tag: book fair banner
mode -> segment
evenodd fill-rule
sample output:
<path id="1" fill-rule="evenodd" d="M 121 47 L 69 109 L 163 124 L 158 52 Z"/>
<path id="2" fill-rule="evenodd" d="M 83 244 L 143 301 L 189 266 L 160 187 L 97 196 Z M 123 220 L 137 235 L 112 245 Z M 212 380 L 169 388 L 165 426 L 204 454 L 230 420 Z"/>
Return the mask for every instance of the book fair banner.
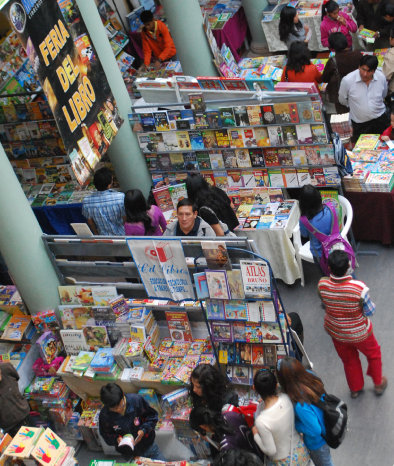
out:
<path id="1" fill-rule="evenodd" d="M 54 116 L 71 162 L 72 169 L 79 183 L 85 184 L 99 161 L 107 150 L 123 122 L 119 115 L 115 100 L 112 94 L 103 69 L 74 0 L 19 0 L 21 1 L 10 1 L 3 10 L 17 34 L 38 77 Z"/>
<path id="2" fill-rule="evenodd" d="M 127 243 L 135 263 L 148 296 L 151 298 L 163 298 L 170 299 L 174 301 L 189 300 L 194 300 L 195 296 L 184 254 L 181 241 L 172 239 L 155 241 L 156 240 L 140 239 L 132 238 L 127 240 Z"/>

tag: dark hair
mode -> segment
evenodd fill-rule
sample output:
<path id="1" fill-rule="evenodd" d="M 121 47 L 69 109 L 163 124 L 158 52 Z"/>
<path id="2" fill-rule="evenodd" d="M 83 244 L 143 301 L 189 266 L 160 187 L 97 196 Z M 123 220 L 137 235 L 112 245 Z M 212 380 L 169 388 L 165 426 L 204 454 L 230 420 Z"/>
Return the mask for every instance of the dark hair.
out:
<path id="1" fill-rule="evenodd" d="M 153 13 L 149 10 L 145 10 L 141 13 L 140 18 L 141 22 L 144 24 L 151 22 L 153 19 Z"/>
<path id="2" fill-rule="evenodd" d="M 272 396 L 276 394 L 277 381 L 276 377 L 274 373 L 267 369 L 262 369 L 257 372 L 254 377 L 254 382 L 253 380 L 254 387 L 258 394 L 264 399 L 270 396 Z"/>
<path id="3" fill-rule="evenodd" d="M 328 265 L 330 270 L 332 274 L 338 277 L 343 277 L 346 273 L 349 268 L 349 258 L 346 252 L 342 250 L 334 250 L 329 254 L 328 261 Z"/>
<path id="4" fill-rule="evenodd" d="M 208 183 L 204 177 L 200 174 L 190 174 L 186 180 L 186 186 L 188 197 L 191 200 L 195 203 L 198 210 L 203 206 L 208 206 L 214 211 L 219 219 L 224 208 L 224 205 L 216 195 L 212 187 Z"/>
<path id="5" fill-rule="evenodd" d="M 329 35 L 328 40 L 330 49 L 332 49 L 336 52 L 339 52 L 346 49 L 348 46 L 347 40 L 345 35 L 341 32 L 334 32 Z"/>
<path id="6" fill-rule="evenodd" d="M 389 3 L 385 5 L 384 4 L 383 11 L 383 16 L 387 16 L 386 15 L 393 17 L 394 15 L 394 5 Z"/>
<path id="7" fill-rule="evenodd" d="M 223 405 L 224 397 L 228 387 L 228 383 L 226 377 L 221 372 L 211 365 L 207 364 L 199 364 L 192 372 L 190 378 L 190 386 L 189 391 L 193 406 L 197 406 L 204 404 L 213 410 L 220 411 Z M 202 397 L 200 397 L 193 392 L 193 379 L 196 379 L 201 386 L 202 390 Z"/>
<path id="8" fill-rule="evenodd" d="M 150 232 L 153 230 L 152 225 L 152 220 L 148 213 L 150 206 L 147 202 L 142 192 L 138 189 L 132 189 L 125 193 L 124 203 L 126 216 L 126 221 L 129 223 L 134 223 L 143 222 L 145 230 L 145 234 Z"/>
<path id="9" fill-rule="evenodd" d="M 310 52 L 306 43 L 300 41 L 296 41 L 291 44 L 288 54 L 288 59 L 286 67 L 287 70 L 294 70 L 295 73 L 300 73 L 304 71 L 305 65 L 310 65 Z"/>
<path id="10" fill-rule="evenodd" d="M 94 185 L 98 191 L 102 191 L 106 190 L 111 183 L 112 183 L 113 177 L 112 173 L 110 169 L 106 167 L 102 167 L 95 172 L 93 180 Z"/>
<path id="11" fill-rule="evenodd" d="M 359 67 L 364 66 L 364 65 L 368 67 L 370 71 L 376 71 L 376 70 L 378 66 L 378 60 L 376 56 L 370 55 L 363 55 L 361 59 L 360 60 Z"/>
<path id="12" fill-rule="evenodd" d="M 177 205 L 177 210 L 181 207 L 187 206 L 191 206 L 193 211 L 193 212 L 197 211 L 197 207 L 193 201 L 187 198 L 184 198 L 180 200 Z"/>
<path id="13" fill-rule="evenodd" d="M 299 200 L 301 215 L 305 215 L 308 219 L 312 219 L 316 215 L 323 209 L 322 199 L 319 190 L 310 184 L 304 185 L 301 189 Z"/>
<path id="14" fill-rule="evenodd" d="M 294 358 L 286 356 L 278 361 L 278 367 L 277 376 L 283 392 L 287 394 L 293 403 L 297 402 L 310 404 L 318 402 L 325 390 L 322 381 L 316 376 L 310 372 L 307 371 L 300 361 Z"/>
<path id="15" fill-rule="evenodd" d="M 294 23 L 294 19 L 297 14 L 297 10 L 294 7 L 286 6 L 281 10 L 280 16 L 279 27 L 279 37 L 282 42 L 286 42 L 288 38 L 291 33 L 297 35 L 298 35 L 298 30 L 302 29 L 302 24 L 300 20 L 297 24 Z"/>
<path id="16" fill-rule="evenodd" d="M 264 463 L 256 455 L 248 451 L 240 449 L 229 449 L 231 450 L 226 450 L 217 455 L 215 459 L 212 464 L 212 466 L 260 466 Z"/>
<path id="17" fill-rule="evenodd" d="M 394 38 L 394 25 L 393 25 L 390 30 L 390 38 Z"/>
<path id="18" fill-rule="evenodd" d="M 113 408 L 119 405 L 122 400 L 124 396 L 124 393 L 120 386 L 115 383 L 109 383 L 101 387 L 100 394 L 100 399 L 103 404 L 108 408 Z"/>
<path id="19" fill-rule="evenodd" d="M 225 434 L 232 433 L 233 431 L 226 422 L 222 415 L 220 411 L 212 410 L 205 406 L 198 406 L 200 407 L 193 408 L 190 414 L 189 419 L 189 423 L 192 429 L 193 429 L 204 435 L 206 434 L 205 430 L 199 426 L 206 425 L 211 427 L 215 434 L 221 437 Z"/>
<path id="20" fill-rule="evenodd" d="M 339 5 L 333 0 L 329 0 L 326 4 L 323 3 L 322 10 L 322 20 L 327 14 L 328 13 L 332 13 L 337 10 L 339 10 Z"/>

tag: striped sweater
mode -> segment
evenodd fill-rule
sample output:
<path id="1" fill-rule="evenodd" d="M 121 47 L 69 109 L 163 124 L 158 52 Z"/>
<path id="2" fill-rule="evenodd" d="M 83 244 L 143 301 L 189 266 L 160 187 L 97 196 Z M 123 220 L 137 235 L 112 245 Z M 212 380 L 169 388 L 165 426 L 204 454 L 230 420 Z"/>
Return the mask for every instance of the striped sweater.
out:
<path id="1" fill-rule="evenodd" d="M 363 313 L 363 300 L 369 289 L 363 282 L 353 279 L 350 275 L 342 277 L 337 277 L 332 275 L 329 277 L 323 277 L 318 284 L 318 290 L 326 311 L 324 324 L 324 328 L 331 337 L 339 341 L 347 343 L 357 343 L 365 340 L 372 332 L 372 325 L 369 319 Z"/>

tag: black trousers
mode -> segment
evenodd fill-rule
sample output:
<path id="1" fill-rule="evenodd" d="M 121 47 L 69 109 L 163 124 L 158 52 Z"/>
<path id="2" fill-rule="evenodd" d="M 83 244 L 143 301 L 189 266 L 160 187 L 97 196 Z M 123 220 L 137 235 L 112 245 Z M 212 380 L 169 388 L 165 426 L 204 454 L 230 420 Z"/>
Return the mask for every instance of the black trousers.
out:
<path id="1" fill-rule="evenodd" d="M 381 134 L 390 124 L 389 116 L 385 111 L 382 115 L 377 118 L 361 123 L 357 123 L 352 120 L 353 133 L 352 140 L 355 143 L 361 134 Z"/>

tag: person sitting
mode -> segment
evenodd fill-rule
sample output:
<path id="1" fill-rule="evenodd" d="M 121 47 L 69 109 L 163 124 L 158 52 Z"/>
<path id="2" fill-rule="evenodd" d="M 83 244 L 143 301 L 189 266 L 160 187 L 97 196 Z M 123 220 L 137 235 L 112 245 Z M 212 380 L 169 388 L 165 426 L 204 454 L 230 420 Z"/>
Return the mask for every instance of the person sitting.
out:
<path id="1" fill-rule="evenodd" d="M 142 456 L 153 459 L 165 460 L 158 447 L 154 442 L 155 438 L 155 429 L 158 419 L 158 413 L 147 403 L 143 397 L 137 394 L 124 394 L 120 386 L 115 383 L 108 383 L 100 389 L 100 399 L 104 406 L 100 412 L 99 417 L 99 430 L 100 434 L 108 445 L 115 446 L 116 450 L 126 458 L 130 459 L 135 456 Z M 134 442 L 134 449 L 127 445 L 119 445 L 123 440 L 132 435 Z"/>
<path id="2" fill-rule="evenodd" d="M 134 189 L 126 192 L 124 203 L 125 205 L 126 221 L 124 225 L 126 235 L 135 236 L 161 236 L 166 229 L 167 225 L 164 215 L 158 206 L 154 205 L 150 206 L 145 199 L 142 193 L 139 189 Z"/>
<path id="3" fill-rule="evenodd" d="M 310 52 L 307 46 L 304 42 L 297 41 L 291 44 L 288 54 L 288 60 L 282 74 L 281 81 L 296 82 L 314 82 L 316 85 L 321 82 L 322 76 L 315 65 L 310 63 Z"/>
<path id="4" fill-rule="evenodd" d="M 265 464 L 269 466 L 273 466 L 276 464 L 295 464 L 299 466 L 303 466 L 309 464 L 309 455 L 304 443 L 295 428 L 295 419 L 293 405 L 288 395 L 284 393 L 277 394 L 277 380 L 275 374 L 268 369 L 261 369 L 254 375 L 254 388 L 261 397 L 263 401 L 263 406 L 259 406 L 253 429 L 254 439 L 259 448 L 269 457 Z"/>
<path id="5" fill-rule="evenodd" d="M 82 205 L 82 213 L 86 218 L 89 226 L 94 234 L 114 236 L 124 236 L 124 218 L 125 214 L 124 205 L 124 193 L 111 190 L 113 182 L 113 178 L 111 170 L 107 167 L 103 167 L 95 172 L 93 180 L 95 187 L 98 191 L 84 198 Z"/>
<path id="6" fill-rule="evenodd" d="M 339 10 L 339 5 L 334 0 L 330 0 L 326 3 L 323 3 L 322 10 L 322 21 L 320 26 L 322 46 L 329 47 L 329 36 L 333 33 L 340 32 L 345 35 L 347 42 L 347 48 L 352 49 L 352 38 L 351 33 L 355 33 L 357 30 L 357 25 L 351 17 L 345 13 Z"/>
<path id="7" fill-rule="evenodd" d="M 390 48 L 384 56 L 382 71 L 386 78 L 388 82 L 388 90 L 391 101 L 391 96 L 394 92 L 394 26 L 392 26 L 390 30 Z"/>
<path id="8" fill-rule="evenodd" d="M 224 236 L 229 234 L 239 223 L 236 215 L 232 207 L 231 201 L 225 192 L 221 188 L 210 186 L 203 176 L 199 174 L 190 174 L 186 180 L 186 185 L 188 198 L 196 204 L 198 209 L 198 215 L 211 226 L 217 236 Z"/>
<path id="9" fill-rule="evenodd" d="M 279 28 L 279 36 L 281 41 L 285 43 L 288 49 L 290 49 L 291 44 L 296 41 L 302 41 L 307 42 L 306 37 L 309 31 L 309 27 L 303 25 L 299 18 L 296 8 L 286 5 L 281 11 L 280 15 Z"/>
<path id="10" fill-rule="evenodd" d="M 299 201 L 301 216 L 305 216 L 314 228 L 326 235 L 330 234 L 331 230 L 332 215 L 330 209 L 322 203 L 322 198 L 318 189 L 309 184 L 310 185 L 304 185 L 301 189 Z M 300 230 L 301 236 L 309 238 L 310 242 L 310 249 L 315 262 L 320 265 L 320 260 L 322 253 L 322 246 L 319 240 L 311 233 L 307 229 L 300 220 Z"/>
<path id="11" fill-rule="evenodd" d="M 144 25 L 141 32 L 142 42 L 142 46 L 144 57 L 144 63 L 146 67 L 151 64 L 152 56 L 154 56 L 154 65 L 157 69 L 160 65 L 160 62 L 166 61 L 172 58 L 176 55 L 176 50 L 174 42 L 166 25 L 162 21 L 154 20 L 152 12 L 149 9 L 142 12 L 140 17 L 141 21 Z"/>
<path id="12" fill-rule="evenodd" d="M 164 233 L 164 236 L 186 236 L 209 237 L 216 237 L 214 230 L 202 218 L 197 215 L 197 208 L 193 202 L 187 198 L 185 198 L 178 202 L 177 209 L 177 220 L 170 223 Z"/>
<path id="13" fill-rule="evenodd" d="M 385 141 L 385 142 L 394 140 L 394 109 L 392 106 L 391 111 L 391 124 L 382 134 L 380 138 L 381 141 Z"/>
<path id="14" fill-rule="evenodd" d="M 335 32 L 329 35 L 328 40 L 330 49 L 335 51 L 335 56 L 329 58 L 322 75 L 322 82 L 328 83 L 326 91 L 329 97 L 329 101 L 335 105 L 336 114 L 349 113 L 349 108 L 341 104 L 338 99 L 339 88 L 342 78 L 351 72 L 357 69 L 362 55 L 360 51 L 352 51 L 347 49 L 348 45 L 348 42 L 345 35 L 341 32 Z"/>

